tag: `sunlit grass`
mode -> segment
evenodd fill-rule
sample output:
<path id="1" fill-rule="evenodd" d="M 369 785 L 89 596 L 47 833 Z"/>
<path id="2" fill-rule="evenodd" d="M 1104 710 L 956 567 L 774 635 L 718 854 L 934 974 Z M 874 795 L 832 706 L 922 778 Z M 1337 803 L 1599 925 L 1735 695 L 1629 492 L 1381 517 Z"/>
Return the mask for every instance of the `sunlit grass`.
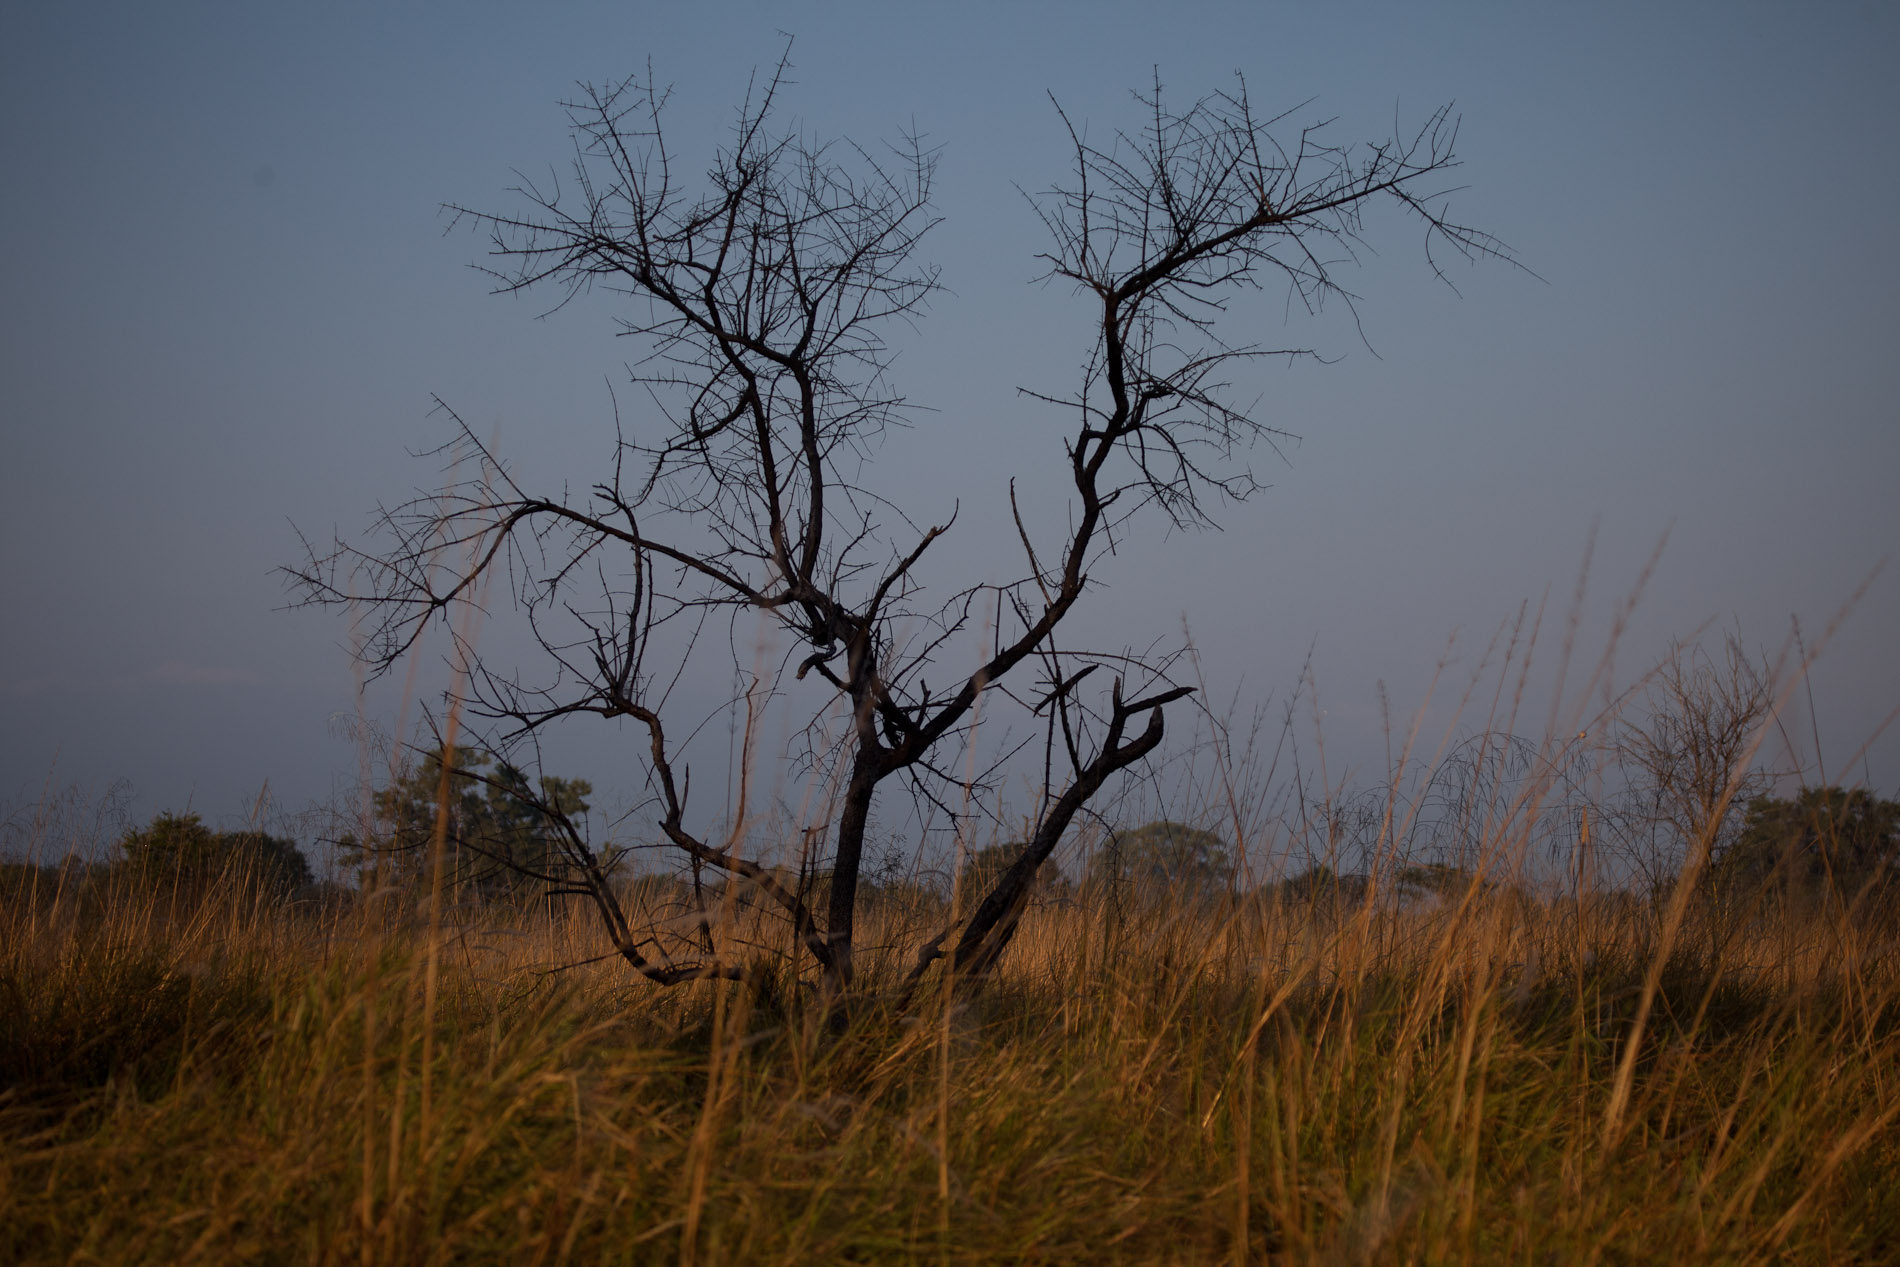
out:
<path id="1" fill-rule="evenodd" d="M 873 1001 L 837 1033 L 808 987 L 787 981 L 652 988 L 607 962 L 548 973 L 599 951 L 586 923 L 466 913 L 444 931 L 437 1013 L 424 1016 L 426 931 L 377 910 L 290 911 L 215 892 L 207 902 L 77 889 L 9 898 L 0 945 L 0 1257 L 10 1261 L 1124 1261 L 1890 1261 L 1900 1245 L 1900 1040 L 1892 943 L 1862 922 L 1757 910 L 1743 929 L 1688 928 L 1666 966 L 1622 1121 L 1610 1125 L 1605 1106 L 1655 942 L 1653 913 L 1628 901 L 1542 904 L 1505 892 L 1422 906 L 1053 906 L 1032 912 L 998 980 L 970 1003 L 927 997 L 906 1015 Z"/>

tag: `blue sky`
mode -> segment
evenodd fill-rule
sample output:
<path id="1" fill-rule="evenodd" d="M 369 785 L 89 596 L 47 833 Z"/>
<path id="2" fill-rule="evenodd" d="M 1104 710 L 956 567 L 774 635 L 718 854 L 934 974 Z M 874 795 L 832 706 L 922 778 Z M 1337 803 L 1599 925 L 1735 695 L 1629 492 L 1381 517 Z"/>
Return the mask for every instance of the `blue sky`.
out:
<path id="1" fill-rule="evenodd" d="M 1247 705 L 1285 697 L 1311 656 L 1336 761 L 1377 773 L 1379 681 L 1402 718 L 1419 706 L 1441 661 L 1460 687 L 1496 628 L 1547 594 L 1561 631 L 1594 533 L 1587 592 L 1575 611 L 1579 661 L 1598 661 L 1619 608 L 1666 532 L 1669 544 L 1615 648 L 1613 684 L 1627 685 L 1676 637 L 1730 629 L 1772 652 L 1797 616 L 1811 640 L 1873 575 L 1811 673 L 1821 751 L 1835 774 L 1899 702 L 1900 562 L 1876 572 L 1900 547 L 1900 355 L 1900 162 L 1900 17 L 1890 5 L 653 5 L 26 5 L 13 9 L 0 55 L 6 290 L 0 356 L 0 582 L 12 615 L 0 628 L 0 801 L 29 805 L 44 787 L 131 785 L 137 816 L 188 804 L 215 821 L 241 817 L 264 785 L 289 809 L 328 798 L 357 775 L 357 752 L 336 724 L 357 708 L 341 618 L 291 610 L 274 568 L 299 558 L 295 531 L 357 533 L 373 508 L 438 478 L 406 453 L 440 438 L 430 394 L 452 402 L 528 473 L 584 483 L 608 436 L 607 384 L 629 355 L 599 302 L 544 318 L 534 301 L 496 298 L 469 265 L 483 244 L 446 226 L 442 202 L 505 209 L 512 170 L 544 171 L 566 154 L 561 97 L 647 67 L 673 86 L 676 148 L 701 156 L 731 117 L 749 75 L 796 35 L 788 109 L 809 132 L 874 142 L 915 126 L 941 147 L 938 227 L 927 246 L 949 288 L 903 345 L 899 384 L 927 413 L 880 454 L 879 481 L 935 522 L 961 497 L 967 525 L 938 562 L 945 581 L 979 577 L 1007 547 L 988 515 L 1009 476 L 1059 495 L 1057 434 L 1016 387 L 1063 388 L 1081 356 L 1071 296 L 1033 284 L 1039 229 L 1020 196 L 1060 178 L 1064 143 L 1049 98 L 1098 127 L 1130 124 L 1129 91 L 1159 74 L 1181 101 L 1225 86 L 1242 70 L 1255 100 L 1336 119 L 1340 139 L 1370 139 L 1451 99 L 1463 117 L 1460 213 L 1507 240 L 1537 277 L 1489 266 L 1432 279 L 1408 225 L 1373 224 L 1379 254 L 1351 275 L 1370 350 L 1342 308 L 1288 321 L 1276 301 L 1243 310 L 1263 341 L 1315 347 L 1332 361 L 1261 369 L 1262 416 L 1302 439 L 1254 462 L 1272 489 L 1223 515 L 1224 534 L 1142 538 L 1120 555 L 1088 614 L 1104 644 L 1142 646 L 1190 627 L 1215 695 Z M 632 790 L 631 736 L 574 735 L 550 749 L 553 767 Z M 1889 731 L 1855 765 L 1884 793 L 1900 792 L 1900 737 Z M 368 697 L 371 717 L 395 724 L 395 688 Z"/>

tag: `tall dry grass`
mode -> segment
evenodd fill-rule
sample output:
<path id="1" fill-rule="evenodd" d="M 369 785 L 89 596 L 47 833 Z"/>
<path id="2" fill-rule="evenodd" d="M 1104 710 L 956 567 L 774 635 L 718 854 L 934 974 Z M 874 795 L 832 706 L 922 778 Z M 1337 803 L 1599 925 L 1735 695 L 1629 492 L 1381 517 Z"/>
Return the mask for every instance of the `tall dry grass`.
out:
<path id="1" fill-rule="evenodd" d="M 1836 909 L 1694 907 L 1663 959 L 1657 908 L 1619 895 L 1542 902 L 1507 887 L 1475 887 L 1433 903 L 1244 900 L 1053 905 L 1032 911 L 998 978 L 971 1002 L 941 990 L 903 1014 L 871 997 L 839 1034 L 805 984 L 780 977 L 659 989 L 615 967 L 585 921 L 459 909 L 441 928 L 438 988 L 426 990 L 429 928 L 388 904 L 303 911 L 248 900 L 240 884 L 169 895 L 26 869 L 12 871 L 0 936 L 0 1257 L 18 1262 L 1356 1262 L 1888 1262 L 1900 1257 L 1900 1038 L 1892 932 Z M 902 973 L 869 952 L 873 984 Z M 1654 998 L 1640 1033 L 1634 1024 L 1654 967 Z"/>

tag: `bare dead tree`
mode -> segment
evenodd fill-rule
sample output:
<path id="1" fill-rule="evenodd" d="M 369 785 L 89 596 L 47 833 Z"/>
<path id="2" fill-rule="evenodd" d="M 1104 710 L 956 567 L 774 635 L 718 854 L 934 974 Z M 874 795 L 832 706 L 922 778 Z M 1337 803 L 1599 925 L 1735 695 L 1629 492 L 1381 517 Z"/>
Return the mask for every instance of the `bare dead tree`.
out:
<path id="1" fill-rule="evenodd" d="M 1037 873 L 1093 795 L 1163 741 L 1165 707 L 1192 692 L 1168 679 L 1167 660 L 1097 655 L 1058 639 L 1103 557 L 1139 517 L 1205 526 L 1218 503 L 1256 490 L 1237 454 L 1276 432 L 1229 394 L 1229 374 L 1252 359 L 1301 354 L 1225 340 L 1217 325 L 1237 291 L 1277 283 L 1306 308 L 1352 299 L 1334 277 L 1360 246 L 1364 210 L 1391 203 L 1422 226 L 1429 256 L 1510 258 L 1502 244 L 1448 216 L 1457 121 L 1447 106 L 1415 130 L 1368 148 L 1333 145 L 1320 125 L 1281 135 L 1284 118 L 1258 118 L 1242 85 L 1174 111 L 1158 83 L 1137 95 L 1143 123 L 1097 145 L 1058 108 L 1074 154 L 1069 180 L 1031 201 L 1050 237 L 1045 273 L 1091 309 L 1094 334 L 1078 387 L 1067 395 L 1029 394 L 1068 413 L 1069 525 L 1040 543 L 1016 514 L 1026 572 L 1010 585 L 969 587 L 927 606 L 919 563 L 956 519 L 922 528 L 865 484 L 871 443 L 905 411 L 887 380 L 890 324 L 920 317 L 939 275 L 917 257 L 931 216 L 935 154 L 913 135 L 882 151 L 813 141 L 775 124 L 787 63 L 750 90 L 730 138 L 699 183 L 686 180 L 662 129 L 666 93 L 639 79 L 583 92 L 567 109 L 575 146 L 569 178 L 522 185 L 514 214 L 449 209 L 487 234 L 500 291 L 551 291 L 558 305 L 598 287 L 629 301 L 622 325 L 647 351 L 632 373 L 649 410 L 582 497 L 527 490 L 451 410 L 448 454 L 476 473 L 379 515 L 367 543 L 316 548 L 292 576 L 306 602 L 356 604 L 373 615 L 361 654 L 372 672 L 386 672 L 497 576 L 526 616 L 545 659 L 525 670 L 474 657 L 465 714 L 521 737 L 579 713 L 638 722 L 658 829 L 684 859 L 752 882 L 791 920 L 798 944 L 839 995 L 853 985 L 854 924 L 867 827 L 881 787 L 896 775 L 925 802 L 946 806 L 959 781 L 944 755 L 969 742 L 980 697 L 1013 701 L 1038 720 L 1047 783 L 1027 845 L 964 916 L 916 949 L 912 986 L 941 958 L 964 980 L 984 975 L 1007 948 Z M 811 715 L 844 717 L 833 813 L 813 829 L 830 863 L 824 910 L 692 816 L 666 696 L 699 642 L 681 632 L 715 613 L 765 612 L 800 644 L 755 690 L 823 689 Z M 720 960 L 660 969 L 629 949 L 636 940 L 582 834 L 567 823 L 568 887 L 589 895 L 628 962 L 658 980 L 722 973 Z M 980 636 L 984 647 L 975 668 L 941 677 L 945 649 Z"/>
<path id="2" fill-rule="evenodd" d="M 1741 808 L 1773 781 L 1755 762 L 1765 728 L 1773 723 L 1777 705 L 1778 666 L 1754 660 L 1732 635 L 1715 654 L 1696 643 L 1674 643 L 1651 674 L 1619 725 L 1615 744 L 1618 760 L 1634 778 L 1633 793 L 1638 799 L 1636 825 L 1660 830 L 1669 840 L 1668 858 L 1698 874 L 1735 834 Z M 1663 858 L 1638 858 L 1656 885 L 1668 869 Z"/>

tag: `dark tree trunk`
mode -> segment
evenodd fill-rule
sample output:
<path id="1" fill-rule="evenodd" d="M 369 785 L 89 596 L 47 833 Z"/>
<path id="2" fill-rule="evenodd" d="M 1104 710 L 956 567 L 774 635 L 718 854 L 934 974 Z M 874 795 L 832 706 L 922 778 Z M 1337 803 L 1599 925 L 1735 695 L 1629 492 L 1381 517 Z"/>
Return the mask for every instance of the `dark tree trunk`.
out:
<path id="1" fill-rule="evenodd" d="M 827 971 L 833 985 L 841 995 L 851 984 L 854 969 L 852 953 L 855 914 L 864 839 L 875 790 L 884 773 L 875 753 L 861 746 L 854 761 L 852 775 L 842 804 L 830 883 L 827 939 L 832 958 Z"/>

